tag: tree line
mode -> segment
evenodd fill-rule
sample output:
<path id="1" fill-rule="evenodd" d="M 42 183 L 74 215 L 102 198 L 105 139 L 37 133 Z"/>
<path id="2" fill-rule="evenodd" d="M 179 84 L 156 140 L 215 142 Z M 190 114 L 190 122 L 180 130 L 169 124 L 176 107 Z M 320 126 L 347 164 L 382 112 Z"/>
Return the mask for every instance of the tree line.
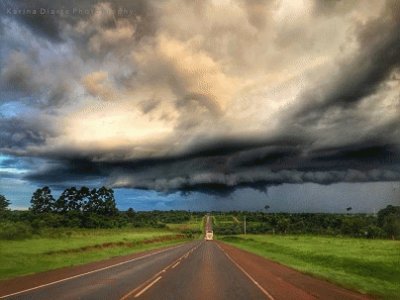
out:
<path id="1" fill-rule="evenodd" d="M 30 206 L 28 211 L 10 211 L 8 207 L 10 203 L 4 196 L 0 195 L 0 213 L 1 221 L 0 227 L 1 233 L 7 235 L 6 230 L 10 236 L 13 232 L 17 235 L 24 236 L 39 232 L 43 228 L 71 227 L 78 228 L 108 228 L 124 226 L 125 223 L 120 219 L 114 195 L 114 190 L 104 187 L 90 189 L 86 187 L 77 188 L 75 187 L 66 188 L 56 200 L 48 186 L 36 190 L 33 194 L 30 201 Z"/>
<path id="2" fill-rule="evenodd" d="M 314 213 L 276 213 L 254 212 L 242 212 L 234 211 L 226 213 L 220 212 L 213 212 L 212 214 L 225 220 L 230 216 L 233 217 L 231 222 L 217 222 L 214 226 L 214 233 L 219 234 L 227 235 L 234 234 L 242 234 L 244 231 L 244 218 L 246 217 L 246 233 L 297 234 L 339 235 L 356 237 L 375 238 L 381 238 L 400 239 L 400 206 L 394 206 L 390 205 L 379 211 L 376 215 L 368 214 L 348 214 Z"/>
<path id="3" fill-rule="evenodd" d="M 73 187 L 65 189 L 56 200 L 53 196 L 49 187 L 42 187 L 33 193 L 29 210 L 25 211 L 12 211 L 8 208 L 10 203 L 4 196 L 0 195 L 0 238 L 5 237 L 13 238 L 24 237 L 41 232 L 42 228 L 107 228 L 130 227 L 143 227 L 162 228 L 171 223 L 179 224 L 187 222 L 194 217 L 200 221 L 206 212 L 195 212 L 174 210 L 168 211 L 142 211 L 138 212 L 131 208 L 123 212 L 117 209 L 113 190 L 105 187 L 90 189 L 86 187 L 77 188 Z M 246 216 L 246 233 L 295 234 L 304 234 L 337 235 L 357 237 L 400 239 L 400 206 L 389 205 L 375 215 L 367 214 L 281 213 L 237 211 L 227 212 L 211 212 L 217 221 L 214 225 L 214 232 L 218 235 L 242 234 L 244 229 L 243 222 Z M 226 220 L 221 223 L 217 220 Z"/>
<path id="4" fill-rule="evenodd" d="M 71 187 L 64 190 L 58 198 L 54 197 L 49 187 L 44 187 L 36 190 L 31 197 L 30 206 L 28 210 L 15 210 L 13 211 L 9 209 L 10 202 L 2 195 L 0 195 L 0 239 L 14 239 L 27 238 L 33 235 L 40 235 L 49 229 L 64 228 L 113 228 L 130 227 L 137 228 L 141 227 L 152 228 L 165 228 L 167 223 L 184 223 L 190 220 L 193 214 L 187 211 L 148 211 L 136 212 L 132 207 L 125 211 L 121 211 L 117 209 L 113 190 L 105 187 L 91 189 L 87 187 Z M 195 232 L 183 232 L 189 234 L 202 233 L 198 230 Z M 199 212 L 197 216 L 200 220 L 204 213 Z"/>
<path id="5" fill-rule="evenodd" d="M 69 212 L 76 212 L 93 213 L 105 216 L 112 216 L 116 214 L 118 210 L 117 211 L 114 195 L 114 191 L 105 187 L 104 186 L 98 189 L 90 189 L 87 187 L 82 187 L 79 189 L 73 187 L 65 189 L 56 201 L 52 195 L 50 188 L 46 186 L 38 189 L 34 192 L 30 202 L 31 202 L 30 210 L 35 213 L 58 213 L 63 214 Z"/>

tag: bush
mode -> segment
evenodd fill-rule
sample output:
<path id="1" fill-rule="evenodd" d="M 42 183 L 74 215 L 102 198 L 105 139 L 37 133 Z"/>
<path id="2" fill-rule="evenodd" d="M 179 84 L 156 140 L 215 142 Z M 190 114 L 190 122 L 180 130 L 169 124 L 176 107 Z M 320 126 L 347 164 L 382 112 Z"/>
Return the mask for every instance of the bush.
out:
<path id="1" fill-rule="evenodd" d="M 2 222 L 4 223 L 0 223 L 0 239 L 7 240 L 13 240 L 24 239 L 32 237 L 32 228 L 28 225 L 24 223 L 20 222 Z"/>

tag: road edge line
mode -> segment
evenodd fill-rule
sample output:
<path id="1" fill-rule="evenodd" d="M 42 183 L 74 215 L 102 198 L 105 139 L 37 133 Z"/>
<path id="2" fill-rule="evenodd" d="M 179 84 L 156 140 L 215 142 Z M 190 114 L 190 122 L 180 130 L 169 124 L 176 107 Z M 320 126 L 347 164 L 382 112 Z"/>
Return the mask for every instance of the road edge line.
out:
<path id="1" fill-rule="evenodd" d="M 151 253 L 138 257 L 125 261 L 115 264 L 98 269 L 79 274 L 65 278 L 52 282 L 44 284 L 30 288 L 20 291 L 2 296 L 0 296 L 0 299 L 5 299 L 5 298 L 13 296 L 41 288 L 59 283 L 73 279 L 85 276 L 94 273 L 115 267 L 122 265 L 148 257 L 154 255 L 168 251 L 182 246 L 186 244 L 184 242 L 183 244 L 164 249 Z"/>
<path id="2" fill-rule="evenodd" d="M 226 255 L 228 259 L 252 281 L 270 300 L 275 300 L 275 298 L 265 289 L 248 273 L 235 261 L 231 258 L 231 256 L 224 251 L 221 246 L 217 243 L 217 245 L 222 252 Z"/>

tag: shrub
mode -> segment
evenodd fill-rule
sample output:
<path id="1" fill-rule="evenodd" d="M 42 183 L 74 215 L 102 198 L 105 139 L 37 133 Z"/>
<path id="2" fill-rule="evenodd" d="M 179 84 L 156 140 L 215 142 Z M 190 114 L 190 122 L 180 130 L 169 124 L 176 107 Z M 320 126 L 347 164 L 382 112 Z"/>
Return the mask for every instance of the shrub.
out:
<path id="1" fill-rule="evenodd" d="M 28 225 L 24 223 L 20 222 L 3 222 L 1 223 L 0 224 L 0 239 L 7 240 L 15 240 L 28 238 L 32 236 L 32 228 Z"/>

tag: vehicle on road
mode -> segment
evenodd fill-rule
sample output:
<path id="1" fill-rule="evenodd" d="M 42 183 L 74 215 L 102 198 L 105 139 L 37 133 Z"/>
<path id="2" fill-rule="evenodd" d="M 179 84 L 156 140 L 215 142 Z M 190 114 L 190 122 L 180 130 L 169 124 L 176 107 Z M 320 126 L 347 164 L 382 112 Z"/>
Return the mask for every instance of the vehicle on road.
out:
<path id="1" fill-rule="evenodd" d="M 206 231 L 205 239 L 206 241 L 213 240 L 213 231 Z"/>
<path id="2" fill-rule="evenodd" d="M 205 232 L 206 232 L 205 235 L 204 239 L 207 241 L 213 240 L 213 237 L 212 222 L 209 214 L 206 215 Z"/>

